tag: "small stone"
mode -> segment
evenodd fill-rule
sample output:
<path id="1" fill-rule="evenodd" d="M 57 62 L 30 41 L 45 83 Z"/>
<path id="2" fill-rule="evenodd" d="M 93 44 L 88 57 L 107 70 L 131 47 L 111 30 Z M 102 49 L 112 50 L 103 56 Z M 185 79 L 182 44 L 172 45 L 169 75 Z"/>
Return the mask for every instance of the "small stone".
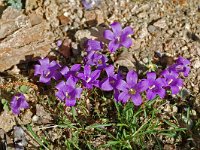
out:
<path id="1" fill-rule="evenodd" d="M 148 26 L 148 30 L 151 34 L 155 34 L 157 31 L 156 27 L 152 25 L 150 25 Z"/>
<path id="2" fill-rule="evenodd" d="M 171 108 L 169 104 L 166 104 L 164 111 L 169 113 L 170 111 L 171 113 Z"/>
<path id="3" fill-rule="evenodd" d="M 38 122 L 38 121 L 40 117 L 36 115 L 35 114 L 32 118 L 32 122 Z"/>
<path id="4" fill-rule="evenodd" d="M 95 19 L 96 21 L 96 15 L 95 10 L 89 10 L 91 11 L 86 11 L 84 15 L 85 19 L 86 17 L 86 22 L 90 25 L 92 26 L 96 24 Z"/>
<path id="5" fill-rule="evenodd" d="M 178 111 L 178 107 L 177 106 L 173 106 L 172 111 L 173 113 L 177 113 Z"/>
<path id="6" fill-rule="evenodd" d="M 149 35 L 148 31 L 146 27 L 143 27 L 140 33 L 139 38 L 141 39 Z"/>
<path id="7" fill-rule="evenodd" d="M 167 30 L 167 33 L 171 35 L 175 32 L 172 30 Z"/>
<path id="8" fill-rule="evenodd" d="M 184 51 L 188 50 L 188 47 L 187 46 L 184 46 L 180 49 Z"/>
<path id="9" fill-rule="evenodd" d="M 196 111 L 192 109 L 191 111 L 191 115 L 196 116 L 197 115 Z"/>
<path id="10" fill-rule="evenodd" d="M 16 125 L 15 118 L 15 117 L 11 112 L 3 111 L 0 115 L 0 128 L 1 128 L 6 132 L 10 131 L 13 127 L 14 126 Z"/>
<path id="11" fill-rule="evenodd" d="M 142 12 L 138 14 L 137 17 L 140 18 L 146 18 L 147 17 L 147 13 L 146 12 Z"/>
<path id="12" fill-rule="evenodd" d="M 167 26 L 166 21 L 163 19 L 161 19 L 159 20 L 153 24 L 153 25 L 162 29 L 166 28 Z"/>
<path id="13" fill-rule="evenodd" d="M 143 61 L 144 63 L 148 63 L 149 59 L 148 58 L 144 58 Z"/>
<path id="14" fill-rule="evenodd" d="M 193 64 L 195 64 L 192 66 L 196 69 L 200 68 L 200 60 L 198 59 L 199 60 L 195 60 Z"/>
<path id="15" fill-rule="evenodd" d="M 22 115 L 21 119 L 21 123 L 19 124 L 24 124 L 25 125 L 31 123 L 32 119 L 31 119 L 33 114 L 30 110 L 29 108 L 28 111 L 27 109 L 23 115 Z"/>
<path id="16" fill-rule="evenodd" d="M 63 15 L 59 16 L 58 17 L 58 18 L 60 22 L 61 25 L 67 25 L 70 21 L 71 20 L 67 17 Z"/>

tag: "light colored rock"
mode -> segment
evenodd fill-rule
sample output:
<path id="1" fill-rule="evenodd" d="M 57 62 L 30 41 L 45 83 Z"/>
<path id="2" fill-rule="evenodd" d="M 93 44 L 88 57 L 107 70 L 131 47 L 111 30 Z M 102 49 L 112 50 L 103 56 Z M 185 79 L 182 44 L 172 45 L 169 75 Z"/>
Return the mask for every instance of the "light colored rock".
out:
<path id="1" fill-rule="evenodd" d="M 200 68 L 200 60 L 198 59 L 194 61 L 193 66 L 196 70 L 197 69 Z"/>
<path id="2" fill-rule="evenodd" d="M 21 61 L 26 60 L 27 57 L 46 56 L 51 48 L 50 44 L 53 43 L 54 39 L 53 32 L 49 31 L 50 29 L 50 24 L 45 21 L 44 21 L 42 17 L 37 15 L 37 13 L 32 13 L 33 15 L 28 16 L 24 15 L 21 11 L 8 7 L 3 13 L 2 17 L 0 21 L 0 39 L 4 39 L 0 41 L 0 72 L 10 68 L 12 66 L 17 64 Z M 34 25 L 33 27 L 31 26 Z"/>
<path id="3" fill-rule="evenodd" d="M 162 29 L 166 28 L 167 26 L 165 19 L 161 19 L 157 21 L 153 24 L 153 25 Z"/>
<path id="4" fill-rule="evenodd" d="M 2 128 L 6 132 L 10 131 L 13 127 L 14 126 L 16 125 L 15 118 L 13 114 L 11 112 L 3 111 L 0 115 L 0 128 Z"/>

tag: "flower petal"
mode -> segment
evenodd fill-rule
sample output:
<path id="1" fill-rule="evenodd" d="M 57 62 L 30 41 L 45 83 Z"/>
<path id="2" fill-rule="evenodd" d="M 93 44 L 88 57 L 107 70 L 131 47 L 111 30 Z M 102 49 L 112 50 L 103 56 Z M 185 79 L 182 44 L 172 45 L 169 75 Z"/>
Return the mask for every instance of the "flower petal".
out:
<path id="1" fill-rule="evenodd" d="M 162 88 L 156 93 L 161 97 L 159 98 L 164 98 L 166 93 L 164 89 Z"/>
<path id="2" fill-rule="evenodd" d="M 187 77 L 188 76 L 190 71 L 190 67 L 186 67 L 184 73 L 183 72 L 184 77 Z"/>
<path id="3" fill-rule="evenodd" d="M 102 70 L 96 70 L 92 72 L 91 75 L 91 80 L 93 81 L 97 79 L 98 78 L 99 78 L 101 71 Z"/>
<path id="4" fill-rule="evenodd" d="M 114 35 L 112 31 L 108 30 L 105 30 L 104 33 L 104 38 L 109 40 L 113 40 L 114 39 Z"/>
<path id="5" fill-rule="evenodd" d="M 65 104 L 66 106 L 70 106 L 70 107 L 75 105 L 76 104 L 76 100 L 74 99 L 68 100 L 70 99 L 66 99 Z"/>
<path id="6" fill-rule="evenodd" d="M 64 92 L 59 91 L 55 93 L 55 96 L 62 101 L 64 100 L 66 96 L 62 93 Z"/>
<path id="7" fill-rule="evenodd" d="M 148 72 L 147 75 L 147 79 L 156 79 L 156 73 L 154 72 Z"/>
<path id="8" fill-rule="evenodd" d="M 69 71 L 69 69 L 66 65 L 60 72 L 61 74 L 65 76 Z"/>
<path id="9" fill-rule="evenodd" d="M 107 76 L 113 76 L 114 74 L 114 66 L 112 65 L 110 65 L 106 67 L 105 70 L 107 74 Z"/>
<path id="10" fill-rule="evenodd" d="M 76 94 L 75 95 L 76 98 L 80 98 L 81 97 L 82 89 L 83 88 L 76 88 L 75 91 Z"/>
<path id="11" fill-rule="evenodd" d="M 138 106 L 142 104 L 142 98 L 140 94 L 139 93 L 135 93 L 137 94 L 131 96 L 132 102 L 133 100 L 134 105 Z"/>
<path id="12" fill-rule="evenodd" d="M 135 71 L 131 70 L 127 73 L 126 80 L 128 85 L 131 86 L 129 85 L 133 86 L 137 83 L 138 77 L 137 73 Z"/>
<path id="13" fill-rule="evenodd" d="M 127 48 L 130 48 L 133 42 L 132 43 L 132 39 L 125 37 L 127 38 L 121 38 L 120 41 L 121 45 L 122 45 Z"/>
<path id="14" fill-rule="evenodd" d="M 121 24 L 117 22 L 115 22 L 110 25 L 112 29 L 115 36 L 119 36 L 121 34 L 122 30 Z"/>
<path id="15" fill-rule="evenodd" d="M 91 72 L 91 70 L 90 65 L 85 65 L 84 68 L 84 74 L 86 77 L 90 76 Z"/>
<path id="16" fill-rule="evenodd" d="M 129 102 L 127 101 L 130 99 L 130 95 L 126 92 L 123 92 L 121 93 L 120 93 L 118 98 L 120 102 L 121 100 L 122 102 L 123 103 Z"/>
<path id="17" fill-rule="evenodd" d="M 100 88 L 105 91 L 109 91 L 113 90 L 113 88 L 110 83 L 109 80 L 109 78 L 105 78 L 107 79 L 102 80 L 100 84 Z"/>
<path id="18" fill-rule="evenodd" d="M 39 79 L 40 82 L 43 83 L 44 83 L 48 84 L 49 83 L 51 78 L 45 78 L 42 74 Z"/>
<path id="19" fill-rule="evenodd" d="M 149 88 L 149 84 L 148 84 L 147 80 L 143 80 L 143 81 L 138 82 L 136 86 L 136 90 L 139 92 L 141 92 L 145 91 Z"/>
<path id="20" fill-rule="evenodd" d="M 128 26 L 124 28 L 122 32 L 122 35 L 126 36 L 130 35 L 134 33 L 133 29 L 129 26 Z"/>
<path id="21" fill-rule="evenodd" d="M 49 65 L 49 58 L 43 58 L 45 59 L 40 59 L 39 61 L 41 65 Z"/>
<path id="22" fill-rule="evenodd" d="M 171 90 L 173 95 L 178 94 L 180 90 L 178 86 L 171 86 Z"/>
<path id="23" fill-rule="evenodd" d="M 43 73 L 40 71 L 41 69 L 40 70 L 41 66 L 39 65 L 35 65 L 34 68 L 34 76 L 41 74 Z"/>
<path id="24" fill-rule="evenodd" d="M 70 71 L 79 71 L 81 67 L 81 64 L 75 64 L 71 67 Z"/>
<path id="25" fill-rule="evenodd" d="M 123 80 L 122 79 L 118 79 L 116 87 L 116 89 L 124 91 L 126 91 L 128 87 L 127 83 Z"/>
<path id="26" fill-rule="evenodd" d="M 66 84 L 74 88 L 75 88 L 76 83 L 72 76 L 70 76 L 67 81 Z"/>
<path id="27" fill-rule="evenodd" d="M 156 93 L 152 92 L 152 90 L 147 90 L 146 95 L 148 100 L 151 100 L 155 98 L 156 97 Z"/>
<path id="28" fill-rule="evenodd" d="M 59 90 L 62 90 L 64 88 L 65 84 L 65 83 L 66 82 L 62 81 L 56 85 L 55 88 Z"/>
<path id="29" fill-rule="evenodd" d="M 20 107 L 22 108 L 26 108 L 24 109 L 29 108 L 29 105 L 25 99 L 21 99 L 21 102 Z"/>
<path id="30" fill-rule="evenodd" d="M 113 40 L 108 44 L 108 48 L 112 54 L 114 52 L 120 47 L 120 44 L 117 42 L 115 41 L 117 40 Z"/>

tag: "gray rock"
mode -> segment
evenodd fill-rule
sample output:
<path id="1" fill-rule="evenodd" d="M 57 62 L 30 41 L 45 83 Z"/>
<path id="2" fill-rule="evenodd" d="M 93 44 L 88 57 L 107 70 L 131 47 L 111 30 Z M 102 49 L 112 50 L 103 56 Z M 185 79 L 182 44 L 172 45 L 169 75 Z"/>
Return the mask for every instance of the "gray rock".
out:
<path id="1" fill-rule="evenodd" d="M 162 29 L 166 28 L 167 26 L 165 19 L 161 19 L 157 21 L 153 24 L 153 25 Z"/>
<path id="2" fill-rule="evenodd" d="M 155 34 L 157 31 L 156 27 L 152 25 L 150 25 L 148 26 L 148 30 L 151 34 Z"/>

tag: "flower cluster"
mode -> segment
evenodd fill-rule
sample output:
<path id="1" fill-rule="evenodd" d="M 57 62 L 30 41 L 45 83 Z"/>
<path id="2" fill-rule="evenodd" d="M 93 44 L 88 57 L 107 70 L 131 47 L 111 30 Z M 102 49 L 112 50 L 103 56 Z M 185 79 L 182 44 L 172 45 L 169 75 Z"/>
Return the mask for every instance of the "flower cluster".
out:
<path id="1" fill-rule="evenodd" d="M 118 49 L 123 46 L 123 47 L 130 48 L 132 44 L 132 39 L 128 36 L 133 34 L 132 28 L 128 26 L 123 29 L 119 22 L 115 22 L 110 25 L 112 30 L 104 30 L 104 38 L 110 41 L 108 45 L 100 41 L 90 39 L 86 42 L 85 47 L 86 55 L 84 58 L 84 64 L 75 64 L 70 68 L 66 66 L 62 66 L 54 61 L 49 62 L 51 61 L 47 58 L 41 59 L 39 61 L 40 65 L 35 65 L 35 76 L 40 75 L 39 81 L 43 83 L 50 84 L 51 79 L 58 80 L 62 79 L 56 86 L 56 97 L 61 100 L 65 102 L 66 106 L 73 106 L 76 104 L 76 100 L 81 97 L 82 90 L 90 90 L 94 88 L 99 88 L 104 91 L 113 91 L 114 97 L 116 101 L 124 103 L 128 102 L 130 100 L 137 106 L 141 105 L 143 102 L 142 92 L 146 94 L 146 100 L 152 100 L 157 97 L 164 98 L 167 90 L 170 90 L 172 94 L 177 94 L 180 90 L 183 85 L 183 80 L 180 78 L 182 73 L 184 77 L 188 76 L 190 69 L 189 64 L 191 63 L 186 59 L 180 56 L 177 60 L 176 63 L 162 71 L 162 73 L 158 75 L 156 72 L 148 72 L 145 79 L 139 79 L 137 74 L 134 70 L 130 70 L 125 77 L 119 72 L 115 70 L 114 66 L 107 63 L 109 60 L 106 55 L 106 45 L 110 53 L 114 53 Z M 62 75 L 64 79 L 61 78 Z"/>

